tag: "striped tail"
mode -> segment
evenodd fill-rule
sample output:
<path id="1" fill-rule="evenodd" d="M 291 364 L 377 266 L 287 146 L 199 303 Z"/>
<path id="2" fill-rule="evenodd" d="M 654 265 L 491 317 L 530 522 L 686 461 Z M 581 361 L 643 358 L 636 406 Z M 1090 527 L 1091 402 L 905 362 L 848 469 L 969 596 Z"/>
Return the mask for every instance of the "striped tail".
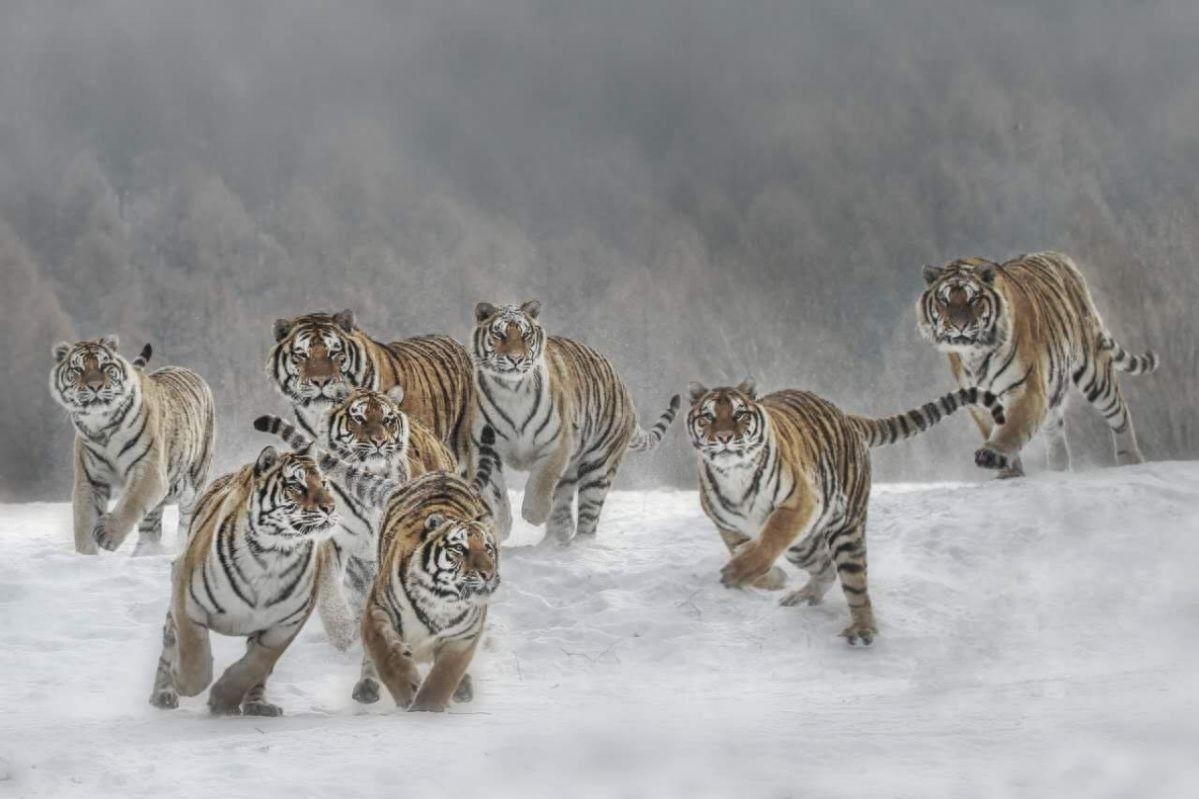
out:
<path id="1" fill-rule="evenodd" d="M 1114 367 L 1120 371 L 1134 375 L 1147 374 L 1155 371 L 1159 365 L 1159 359 L 1156 353 L 1152 351 L 1148 351 L 1141 355 L 1133 355 L 1124 350 L 1109 333 L 1105 332 L 1100 336 L 1100 348 L 1110 351 Z"/>
<path id="2" fill-rule="evenodd" d="M 495 431 L 490 425 L 484 425 L 481 434 L 481 441 L 478 447 L 478 453 L 479 459 L 476 473 L 472 481 L 476 489 L 482 493 L 484 488 L 490 483 L 492 473 L 499 460 L 499 456 L 494 447 L 495 441 Z"/>
<path id="3" fill-rule="evenodd" d="M 150 343 L 146 343 L 137 357 L 133 360 L 132 364 L 135 368 L 144 369 L 151 357 L 152 353 L 152 348 Z"/>
<path id="4" fill-rule="evenodd" d="M 883 446 L 920 434 L 963 407 L 969 405 L 981 405 L 989 410 L 996 424 L 1002 425 L 1005 420 L 1003 407 L 996 396 L 988 391 L 980 391 L 976 386 L 947 394 L 939 399 L 902 414 L 879 419 L 851 416 L 850 420 L 860 432 L 869 447 Z"/>
<path id="5" fill-rule="evenodd" d="M 627 448 L 630 451 L 638 452 L 654 450 L 663 438 L 665 432 L 673 421 L 680 407 L 680 395 L 674 395 L 671 399 L 668 407 L 661 415 L 653 426 L 647 431 L 638 426 Z"/>
<path id="6" fill-rule="evenodd" d="M 369 506 L 380 506 L 385 503 L 393 492 L 402 486 L 402 482 L 378 475 L 347 463 L 322 449 L 293 425 L 276 416 L 264 415 L 254 419 L 253 425 L 257 430 L 277 435 L 292 447 L 293 451 L 312 457 L 325 475 L 341 483 L 359 501 Z"/>

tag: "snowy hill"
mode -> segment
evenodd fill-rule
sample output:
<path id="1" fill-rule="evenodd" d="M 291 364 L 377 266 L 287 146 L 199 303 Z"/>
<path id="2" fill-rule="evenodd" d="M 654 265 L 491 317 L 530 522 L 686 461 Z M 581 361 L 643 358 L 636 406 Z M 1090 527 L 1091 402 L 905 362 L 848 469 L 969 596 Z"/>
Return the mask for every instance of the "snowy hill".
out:
<path id="1" fill-rule="evenodd" d="M 851 649 L 837 635 L 848 615 L 838 588 L 819 608 L 780 608 L 776 594 L 724 590 L 716 581 L 724 550 L 692 492 L 618 493 L 611 499 L 597 540 L 562 550 L 529 546 L 540 534 L 519 526 L 505 554 L 490 634 L 474 665 L 476 701 L 444 716 L 396 713 L 387 702 L 361 709 L 350 698 L 359 653 L 336 653 L 312 623 L 281 661 L 271 686 L 284 718 L 209 719 L 202 696 L 166 713 L 147 705 L 167 596 L 168 557 L 131 560 L 126 554 L 84 559 L 71 553 L 67 505 L 0 505 L 0 794 L 19 796 L 467 796 L 1010 796 L 1194 796 L 1199 778 L 1199 680 L 1195 659 L 1199 644 L 1199 462 L 1161 464 L 1001 483 L 875 487 L 868 534 L 871 586 L 882 635 L 871 649 Z M 242 641 L 214 636 L 218 670 L 240 654 Z"/>

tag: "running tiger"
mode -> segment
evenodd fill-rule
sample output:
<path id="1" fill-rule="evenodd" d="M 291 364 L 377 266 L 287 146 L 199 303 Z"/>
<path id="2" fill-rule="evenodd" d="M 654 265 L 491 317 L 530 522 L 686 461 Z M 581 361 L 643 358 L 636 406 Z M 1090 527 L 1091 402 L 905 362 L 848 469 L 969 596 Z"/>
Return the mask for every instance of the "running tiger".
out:
<path id="1" fill-rule="evenodd" d="M 265 683 L 274 666 L 309 616 L 319 593 L 334 591 L 337 573 L 327 543 L 336 522 L 335 501 L 324 474 L 311 457 L 264 448 L 255 463 L 214 480 L 198 501 L 185 549 L 173 563 L 171 604 L 164 623 L 163 644 L 150 703 L 163 709 L 176 708 L 179 695 L 195 696 L 212 682 L 213 664 L 209 631 L 247 638 L 247 653 L 225 671 L 211 688 L 208 705 L 214 714 L 280 715 L 281 709 L 266 699 Z"/>
<path id="2" fill-rule="evenodd" d="M 445 447 L 424 427 L 409 420 L 399 406 L 403 391 L 398 385 L 385 394 L 364 389 L 356 389 L 329 413 L 318 449 L 361 469 L 363 473 L 389 480 L 396 488 L 430 471 L 455 471 L 457 462 Z M 338 606 L 347 604 L 332 597 L 318 605 L 321 618 L 335 645 L 345 648 L 334 638 L 346 615 L 360 620 L 367 596 L 377 571 L 377 540 L 386 502 L 367 503 L 359 500 L 360 488 L 343 480 L 344 475 L 332 473 L 330 485 L 337 498 L 340 520 L 331 540 L 335 566 L 350 591 L 349 609 Z M 267 415 L 254 420 L 255 429 L 280 436 L 298 453 L 309 454 L 314 441 L 280 418 Z M 364 656 L 361 678 L 353 696 L 357 701 L 372 702 L 378 699 L 377 678 L 370 657 Z"/>
<path id="3" fill-rule="evenodd" d="M 275 344 L 270 353 L 267 369 L 278 390 L 292 403 L 300 426 L 311 437 L 318 437 L 326 412 L 351 388 L 367 388 L 383 392 L 399 384 L 404 390 L 403 410 L 413 419 L 427 428 L 461 459 L 469 432 L 467 417 L 471 404 L 471 362 L 465 348 L 448 336 L 425 336 L 384 344 L 369 337 L 356 326 L 352 312 L 347 309 L 336 314 L 312 313 L 290 320 L 278 319 L 274 325 Z"/>
<path id="4" fill-rule="evenodd" d="M 73 523 L 76 552 L 89 554 L 118 548 L 136 525 L 140 536 L 134 556 L 161 551 L 162 517 L 166 504 L 180 506 L 179 539 L 186 530 L 193 503 L 205 483 L 211 463 L 216 416 L 211 391 L 201 377 L 189 369 L 167 366 L 147 375 L 143 370 L 152 352 L 148 343 L 132 364 L 119 354 L 117 335 L 93 341 L 60 342 L 52 349 L 55 363 L 50 375 L 50 389 L 54 399 L 68 411 L 76 432 L 74 451 Z M 114 490 L 123 490 L 111 512 L 107 505 Z"/>
<path id="5" fill-rule="evenodd" d="M 818 604 L 838 575 L 851 612 L 851 623 L 841 634 L 852 644 L 869 645 L 878 633 L 867 588 L 865 525 L 871 480 L 868 449 L 918 435 L 964 405 L 984 405 L 998 424 L 1003 425 L 1003 409 L 992 395 L 966 388 L 901 415 L 880 419 L 849 416 L 827 401 L 807 391 L 783 390 L 758 399 L 752 380 L 735 386 L 709 389 L 695 382 L 689 386 L 691 406 L 687 421 L 692 443 L 698 452 L 701 505 L 718 530 L 732 557 L 722 570 L 721 582 L 728 587 L 749 585 L 778 590 L 786 584 L 783 570 L 773 565 L 780 555 L 810 573 L 806 586 L 783 597 L 782 605 Z"/>
<path id="6" fill-rule="evenodd" d="M 473 434 L 475 441 L 484 424 L 495 429 L 497 448 L 504 465 L 529 472 L 521 516 L 534 526 L 548 522 L 546 541 L 569 542 L 577 532 L 572 510 L 576 489 L 578 494 L 578 534 L 594 534 L 607 493 L 626 452 L 654 450 L 677 413 L 680 398 L 676 395 L 654 426 L 648 432 L 638 426 L 632 398 L 609 360 L 590 348 L 569 339 L 546 335 L 539 321 L 540 303 L 530 300 L 519 306 L 479 303 L 475 311 L 476 327 L 473 338 L 475 395 L 477 402 Z M 502 469 L 496 468 L 488 490 L 496 510 L 501 538 L 507 537 L 512 523 Z"/>
<path id="7" fill-rule="evenodd" d="M 1130 413 L 1120 393 L 1115 371 L 1139 374 L 1151 372 L 1159 366 L 1156 354 L 1128 355 L 1103 324 L 1081 272 L 1070 258 L 1055 251 L 1023 255 L 1000 265 L 980 258 L 960 259 L 943 267 L 925 266 L 926 289 L 917 304 L 918 331 L 948 356 L 951 372 L 961 386 L 978 386 L 999 396 L 1007 410 L 1008 424 L 996 428 L 988 417 L 972 408 L 972 414 L 985 442 L 974 456 L 979 466 L 1000 470 L 1001 478 L 1023 475 L 1020 449 L 1042 428 L 1047 438 L 1049 467 L 1064 471 L 1071 465 L 1064 421 L 1064 399 L 1071 382 L 1103 416 L 1111 430 L 1118 464 L 1143 462 Z"/>
<path id="8" fill-rule="evenodd" d="M 358 702 L 377 702 L 381 680 L 399 706 L 415 710 L 443 710 L 451 700 L 467 702 L 474 696 L 467 670 L 484 625 L 490 594 L 499 586 L 498 554 L 492 513 L 480 492 L 498 462 L 494 431 L 486 427 L 481 431 L 477 471 L 473 484 L 448 471 L 432 471 L 403 485 L 357 469 L 343 477 L 360 501 L 376 507 L 386 503 L 377 544 L 377 572 L 362 614 L 362 635 L 367 662 L 352 695 Z M 300 449 L 311 445 L 311 441 L 278 417 L 263 416 L 254 421 L 257 429 L 274 433 Z M 416 663 L 433 660 L 433 668 L 422 684 Z M 327 455 L 320 460 L 323 469 L 334 459 Z"/>

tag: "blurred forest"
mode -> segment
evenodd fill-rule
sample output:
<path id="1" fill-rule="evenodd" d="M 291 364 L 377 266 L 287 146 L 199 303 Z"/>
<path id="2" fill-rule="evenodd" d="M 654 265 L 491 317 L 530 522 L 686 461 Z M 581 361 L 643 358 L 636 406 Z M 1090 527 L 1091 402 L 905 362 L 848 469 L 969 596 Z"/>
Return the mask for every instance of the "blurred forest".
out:
<path id="1" fill-rule="evenodd" d="M 591 343 L 617 362 L 648 420 L 691 378 L 717 384 L 753 374 L 763 389 L 810 387 L 853 411 L 880 414 L 905 410 L 951 387 L 947 365 L 914 331 L 921 265 L 972 254 L 1001 260 L 1027 250 L 1061 249 L 1082 264 L 1108 325 L 1129 350 L 1157 349 L 1164 363 L 1158 375 L 1123 380 L 1148 458 L 1199 456 L 1199 180 L 1199 3 L 1096 4 L 1077 0 L 971 3 L 942 0 L 801 2 L 438 0 L 412 3 L 5 3 L 0 13 L 0 331 L 8 361 L 0 442 L 0 500 L 68 498 L 72 430 L 46 389 L 54 341 L 118 332 L 128 355 L 150 340 L 156 365 L 188 365 L 207 377 L 219 402 L 218 470 L 245 460 L 264 443 L 248 427 L 256 413 L 283 408 L 264 375 L 274 318 L 351 307 L 365 330 L 384 341 L 432 331 L 467 337 L 474 302 L 540 298 L 547 329 Z M 979 479 L 970 458 L 976 435 L 965 418 L 875 456 L 880 480 Z M 691 450 L 677 425 L 661 451 L 628 459 L 619 487 L 692 484 Z M 1110 441 L 1101 420 L 1078 398 L 1070 415 L 1077 465 L 1110 464 Z"/>

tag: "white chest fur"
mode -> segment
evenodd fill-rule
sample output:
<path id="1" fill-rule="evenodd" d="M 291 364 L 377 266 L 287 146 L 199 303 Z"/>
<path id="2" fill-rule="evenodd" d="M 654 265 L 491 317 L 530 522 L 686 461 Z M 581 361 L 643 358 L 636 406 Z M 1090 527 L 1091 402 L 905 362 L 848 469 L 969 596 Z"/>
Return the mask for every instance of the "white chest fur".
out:
<path id="1" fill-rule="evenodd" d="M 522 377 L 511 380 L 494 377 L 483 372 L 477 372 L 478 401 L 482 412 L 476 420 L 477 435 L 485 423 L 492 425 L 496 432 L 496 448 L 506 466 L 520 470 L 528 470 L 536 460 L 548 452 L 556 440 L 560 425 L 559 412 L 552 402 L 548 373 L 543 363 Z"/>

